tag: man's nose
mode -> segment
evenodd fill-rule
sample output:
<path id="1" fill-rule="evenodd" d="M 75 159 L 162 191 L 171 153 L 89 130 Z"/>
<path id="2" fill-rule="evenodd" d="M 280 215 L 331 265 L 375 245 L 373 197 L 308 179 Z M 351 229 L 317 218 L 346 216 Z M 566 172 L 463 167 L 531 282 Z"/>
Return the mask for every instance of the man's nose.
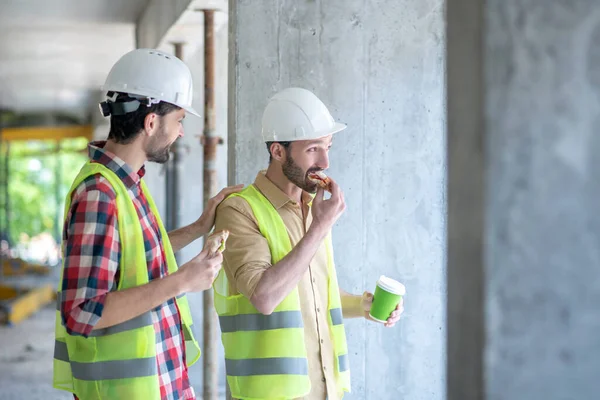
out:
<path id="1" fill-rule="evenodd" d="M 328 155 L 327 153 L 323 153 L 319 159 L 317 165 L 320 168 L 324 170 L 328 169 L 329 167 L 329 160 Z"/>

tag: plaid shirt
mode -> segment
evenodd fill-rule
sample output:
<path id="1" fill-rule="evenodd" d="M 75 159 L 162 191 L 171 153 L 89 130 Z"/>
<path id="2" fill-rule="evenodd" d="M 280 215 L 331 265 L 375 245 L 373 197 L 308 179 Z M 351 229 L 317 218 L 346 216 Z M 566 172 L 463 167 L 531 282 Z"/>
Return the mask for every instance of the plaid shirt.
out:
<path id="1" fill-rule="evenodd" d="M 65 220 L 63 239 L 65 247 L 61 307 L 63 322 L 69 334 L 87 337 L 101 316 L 107 293 L 117 289 L 121 245 L 119 238 L 115 192 L 107 180 L 100 175 L 93 175 L 82 182 L 73 193 L 71 206 Z M 190 385 L 185 357 L 185 343 L 182 331 L 180 314 L 175 301 L 172 299 L 152 310 L 156 337 L 156 358 L 162 399 L 195 399 L 194 391 Z M 150 210 L 148 202 L 141 190 L 140 181 L 145 172 L 144 166 L 137 172 L 116 156 L 103 150 L 104 143 L 90 143 L 88 150 L 91 160 L 104 165 L 117 174 L 123 181 L 135 206 L 143 232 L 148 274 L 149 280 L 162 278 L 168 274 L 165 255 L 157 220 Z"/>

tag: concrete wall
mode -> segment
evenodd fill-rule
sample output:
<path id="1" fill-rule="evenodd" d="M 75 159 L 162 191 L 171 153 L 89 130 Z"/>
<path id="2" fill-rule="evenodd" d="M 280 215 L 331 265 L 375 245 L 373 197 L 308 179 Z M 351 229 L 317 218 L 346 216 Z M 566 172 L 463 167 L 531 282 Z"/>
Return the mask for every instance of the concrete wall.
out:
<path id="1" fill-rule="evenodd" d="M 470 370 L 475 361 L 463 358 L 465 354 L 478 354 L 484 370 L 481 376 L 457 376 L 463 386 L 450 385 L 449 399 L 537 400 L 596 399 L 600 390 L 600 316 L 597 305 L 600 300 L 600 217 L 598 213 L 600 137 L 597 133 L 600 107 L 600 9 L 594 0 L 544 1 L 490 0 L 484 10 L 475 6 L 478 1 L 448 0 L 449 126 L 449 236 L 466 240 L 481 233 L 481 226 L 459 218 L 472 210 L 485 217 L 484 239 L 474 243 L 470 253 L 457 260 L 452 255 L 466 248 L 457 241 L 450 241 L 449 275 L 479 276 L 483 287 L 484 315 L 477 304 L 481 289 L 457 279 L 448 283 L 450 310 L 457 310 L 462 297 L 465 308 L 461 314 L 449 314 L 449 363 Z M 485 347 L 477 340 L 459 341 L 459 333 L 467 337 L 478 337 L 485 331 Z M 484 100 L 484 107 L 469 108 L 465 98 Z M 475 196 L 462 196 L 457 192 L 466 188 L 469 181 Z M 466 392 L 465 387 L 483 387 L 482 393 Z M 472 37 L 482 37 L 483 46 L 472 45 Z M 457 149 L 465 146 L 473 150 L 470 155 Z M 464 68 L 474 71 L 469 80 Z M 480 10 L 466 15 L 464 10 Z"/>
<path id="2" fill-rule="evenodd" d="M 364 321 L 347 322 L 354 392 L 346 398 L 433 400 L 444 398 L 445 386 L 445 160 L 444 41 L 443 4 L 442 0 L 369 1 L 230 1 L 230 46 L 229 173 L 230 183 L 251 183 L 260 167 L 266 167 L 268 155 L 260 137 L 260 118 L 268 97 L 282 88 L 298 85 L 315 91 L 336 118 L 348 124 L 349 128 L 337 136 L 331 154 L 331 173 L 344 189 L 348 209 L 334 230 L 334 241 L 340 285 L 347 290 L 358 294 L 373 289 L 380 273 L 403 280 L 407 287 L 405 319 L 392 330 Z"/>

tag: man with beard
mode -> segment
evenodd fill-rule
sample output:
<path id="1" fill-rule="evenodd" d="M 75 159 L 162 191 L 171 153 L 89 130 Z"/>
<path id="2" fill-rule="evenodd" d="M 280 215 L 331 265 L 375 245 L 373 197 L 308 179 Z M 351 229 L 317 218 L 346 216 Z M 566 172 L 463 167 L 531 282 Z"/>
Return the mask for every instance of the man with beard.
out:
<path id="1" fill-rule="evenodd" d="M 219 316 L 226 361 L 227 380 L 233 397 L 237 399 L 337 399 L 350 390 L 349 365 L 343 318 L 368 317 L 373 295 L 367 292 L 360 296 L 353 296 L 339 289 L 333 259 L 330 231 L 345 209 L 344 195 L 334 179 L 329 185 L 331 197 L 325 201 L 323 189 L 309 179 L 309 174 L 326 170 L 329 166 L 328 154 L 332 144 L 333 135 L 345 129 L 345 125 L 335 122 L 324 104 L 310 91 L 299 88 L 287 88 L 270 99 L 262 117 L 262 134 L 270 155 L 268 170 L 258 173 L 254 184 L 227 199 L 217 208 L 216 230 L 227 229 L 230 233 L 221 271 L 214 284 L 216 310 Z M 399 319 L 403 308 L 401 303 L 387 321 L 385 326 L 393 326 Z"/>
<path id="2" fill-rule="evenodd" d="M 124 55 L 112 68 L 103 87 L 108 99 L 100 104 L 103 115 L 110 116 L 110 130 L 107 142 L 96 142 L 89 145 L 90 161 L 84 165 L 73 183 L 66 200 L 63 236 L 63 271 L 58 293 L 53 387 L 71 392 L 79 399 L 195 399 L 188 375 L 188 366 L 197 361 L 201 352 L 191 330 L 192 321 L 186 294 L 209 289 L 220 268 L 223 255 L 205 250 L 178 269 L 174 253 L 210 231 L 213 225 L 216 207 L 225 197 L 241 188 L 226 188 L 211 200 L 198 221 L 167 234 L 143 178 L 146 162 L 165 163 L 169 158 L 169 147 L 183 135 L 182 121 L 187 112 L 199 116 L 192 107 L 193 86 L 191 74 L 187 66 L 174 56 L 154 50 L 138 49 Z"/>

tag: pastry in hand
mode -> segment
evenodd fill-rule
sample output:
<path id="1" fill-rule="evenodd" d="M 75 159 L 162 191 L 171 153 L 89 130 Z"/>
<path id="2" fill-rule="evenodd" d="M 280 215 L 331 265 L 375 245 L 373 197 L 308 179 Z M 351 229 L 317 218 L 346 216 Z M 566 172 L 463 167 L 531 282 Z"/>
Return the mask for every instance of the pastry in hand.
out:
<path id="1" fill-rule="evenodd" d="M 312 182 L 316 184 L 323 189 L 328 191 L 331 192 L 331 179 L 322 171 L 315 171 L 317 172 L 312 172 L 308 174 L 308 178 Z"/>
<path id="2" fill-rule="evenodd" d="M 208 250 L 209 257 L 213 257 L 215 255 L 219 252 L 223 252 L 225 248 L 225 244 L 227 239 L 229 235 L 229 230 L 221 230 L 223 231 L 214 232 L 207 238 L 204 245 L 204 249 Z"/>

